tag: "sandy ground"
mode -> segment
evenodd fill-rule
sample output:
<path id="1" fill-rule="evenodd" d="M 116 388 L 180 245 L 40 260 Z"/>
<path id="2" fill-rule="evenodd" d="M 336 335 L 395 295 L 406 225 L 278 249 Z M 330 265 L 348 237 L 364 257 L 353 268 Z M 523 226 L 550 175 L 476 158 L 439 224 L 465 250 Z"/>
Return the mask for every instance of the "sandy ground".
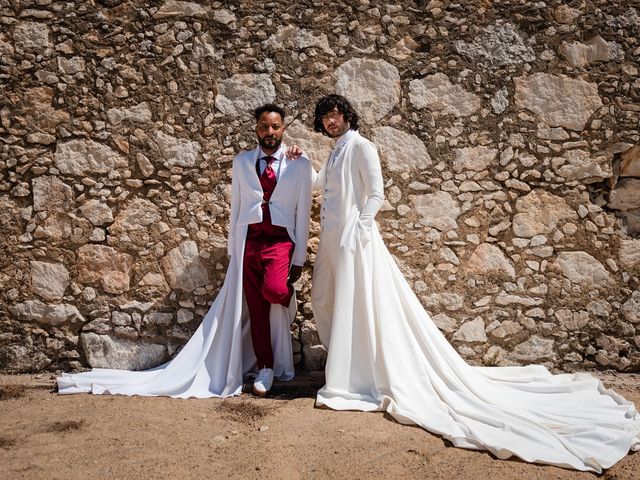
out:
<path id="1" fill-rule="evenodd" d="M 400 425 L 382 413 L 340 412 L 314 408 L 314 396 L 319 384 L 311 377 L 303 377 L 289 384 L 278 384 L 269 398 L 263 399 L 247 394 L 232 399 L 184 400 L 153 398 L 80 395 L 60 396 L 53 392 L 54 377 L 47 374 L 32 376 L 0 376 L 0 479 L 156 479 L 163 478 L 324 479 L 328 478 L 371 479 L 510 479 L 597 479 L 596 475 L 547 466 L 532 465 L 516 460 L 499 460 L 487 453 L 454 448 L 446 441 L 419 428 Z M 606 384 L 640 406 L 640 375 L 600 374 Z M 636 480 L 640 478 L 640 453 L 628 455 L 600 477 L 609 480 Z"/>

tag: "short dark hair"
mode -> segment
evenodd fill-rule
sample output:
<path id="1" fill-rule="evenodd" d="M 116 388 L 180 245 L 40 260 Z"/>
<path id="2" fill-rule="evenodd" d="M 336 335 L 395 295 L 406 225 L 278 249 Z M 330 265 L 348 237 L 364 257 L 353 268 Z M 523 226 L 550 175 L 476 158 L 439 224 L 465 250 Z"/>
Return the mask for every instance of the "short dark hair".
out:
<path id="1" fill-rule="evenodd" d="M 351 129 L 357 130 L 359 118 L 354 108 L 346 98 L 340 95 L 332 94 L 320 98 L 316 104 L 314 116 L 314 130 L 327 136 L 327 133 L 322 122 L 322 117 L 335 108 L 341 113 L 349 124 Z"/>
<path id="2" fill-rule="evenodd" d="M 257 123 L 263 113 L 278 113 L 281 117 L 283 123 L 286 115 L 284 109 L 272 103 L 268 103 L 258 107 L 254 111 L 254 116 Z"/>

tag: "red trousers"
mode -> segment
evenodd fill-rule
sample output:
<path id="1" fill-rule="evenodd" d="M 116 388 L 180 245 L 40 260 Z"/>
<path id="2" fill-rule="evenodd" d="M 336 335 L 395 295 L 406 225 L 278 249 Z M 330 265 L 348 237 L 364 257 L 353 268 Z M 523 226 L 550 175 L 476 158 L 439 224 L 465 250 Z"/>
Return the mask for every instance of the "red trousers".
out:
<path id="1" fill-rule="evenodd" d="M 243 286 L 249 312 L 252 342 L 257 361 L 257 368 L 273 368 L 273 352 L 271 344 L 270 313 L 271 304 L 289 305 L 293 292 L 293 287 L 288 284 L 288 280 L 291 258 L 293 254 L 294 244 L 283 227 L 272 226 L 270 218 L 266 218 L 262 223 L 249 225 L 243 261 Z"/>

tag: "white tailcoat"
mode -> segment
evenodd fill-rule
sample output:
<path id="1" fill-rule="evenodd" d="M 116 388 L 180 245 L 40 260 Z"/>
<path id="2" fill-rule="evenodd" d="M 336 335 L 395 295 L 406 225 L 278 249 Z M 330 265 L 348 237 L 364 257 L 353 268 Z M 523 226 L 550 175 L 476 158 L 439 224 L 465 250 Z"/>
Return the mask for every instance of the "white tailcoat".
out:
<path id="1" fill-rule="evenodd" d="M 310 219 L 311 195 L 313 172 L 311 163 L 307 157 L 303 156 L 299 159 L 292 161 L 283 156 L 279 170 L 279 178 L 269 203 L 272 224 L 285 227 L 295 244 L 292 261 L 296 265 L 303 265 L 306 258 L 306 252 Z M 256 163 L 260 149 L 242 152 L 234 158 L 233 169 L 232 195 L 228 245 L 228 252 L 231 257 L 241 248 L 243 253 L 247 225 L 262 222 L 262 207 L 263 191 L 256 170 Z"/>
<path id="2" fill-rule="evenodd" d="M 336 224 L 338 228 L 322 228 L 316 261 L 312 298 L 314 311 L 323 343 L 328 344 L 325 385 L 317 394 L 317 404 L 338 410 L 388 411 L 400 423 L 416 424 L 449 440 L 457 447 L 488 450 L 500 459 L 516 455 L 526 461 L 599 472 L 623 458 L 630 449 L 640 449 L 640 417 L 632 404 L 613 391 L 605 389 L 599 380 L 585 373 L 553 375 L 543 366 L 507 367 L 472 367 L 462 359 L 433 322 L 404 278 L 387 249 L 373 221 L 369 230 L 362 226 L 362 211 L 368 203 L 367 192 L 374 192 L 383 180 L 374 181 L 369 178 L 379 174 L 378 156 L 357 135 L 351 139 L 334 178 L 319 176 L 320 189 L 328 186 L 327 197 L 338 194 L 338 206 L 325 214 L 326 227 Z M 370 174 L 362 174 L 362 165 L 373 165 Z M 372 156 L 367 161 L 361 157 L 368 152 Z"/>
<path id="3" fill-rule="evenodd" d="M 110 394 L 210 398 L 241 394 L 243 375 L 253 368 L 256 360 L 251 342 L 249 321 L 242 288 L 243 255 L 248 224 L 262 221 L 262 192 L 255 167 L 257 150 L 240 153 L 233 162 L 232 203 L 228 250 L 231 257 L 224 283 L 201 324 L 187 343 L 171 361 L 150 370 L 138 371 L 99 369 L 77 374 L 65 374 L 58 378 L 59 393 L 64 394 L 87 392 L 98 394 Z M 279 178 L 272 197 L 272 221 L 287 228 L 296 243 L 295 257 L 302 265 L 306 252 L 313 171 L 309 159 L 304 157 L 290 163 L 284 159 Z M 294 374 L 289 325 L 296 310 L 272 304 L 270 314 L 275 376 L 283 380 L 292 379 Z"/>

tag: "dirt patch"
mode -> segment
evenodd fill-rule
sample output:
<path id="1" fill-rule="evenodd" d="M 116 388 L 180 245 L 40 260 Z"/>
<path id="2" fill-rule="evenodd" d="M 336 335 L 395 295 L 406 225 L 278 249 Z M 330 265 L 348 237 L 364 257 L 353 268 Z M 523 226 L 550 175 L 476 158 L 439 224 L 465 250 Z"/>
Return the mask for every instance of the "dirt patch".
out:
<path id="1" fill-rule="evenodd" d="M 23 385 L 8 384 L 6 385 L 0 385 L 0 401 L 4 400 L 15 399 L 24 396 L 27 389 L 27 387 Z"/>
<path id="2" fill-rule="evenodd" d="M 0 448 L 5 449 L 9 449 L 15 446 L 17 441 L 13 438 L 9 437 L 0 437 Z"/>
<path id="3" fill-rule="evenodd" d="M 54 433 L 63 432 L 67 432 L 75 430 L 80 430 L 85 424 L 85 419 L 79 420 L 72 420 L 58 421 L 53 423 L 47 427 L 46 431 Z"/>
<path id="4" fill-rule="evenodd" d="M 244 423 L 250 423 L 264 418 L 273 413 L 277 409 L 271 405 L 265 405 L 249 401 L 234 402 L 230 400 L 224 400 L 216 407 L 216 411 L 230 419 L 233 420 Z"/>

